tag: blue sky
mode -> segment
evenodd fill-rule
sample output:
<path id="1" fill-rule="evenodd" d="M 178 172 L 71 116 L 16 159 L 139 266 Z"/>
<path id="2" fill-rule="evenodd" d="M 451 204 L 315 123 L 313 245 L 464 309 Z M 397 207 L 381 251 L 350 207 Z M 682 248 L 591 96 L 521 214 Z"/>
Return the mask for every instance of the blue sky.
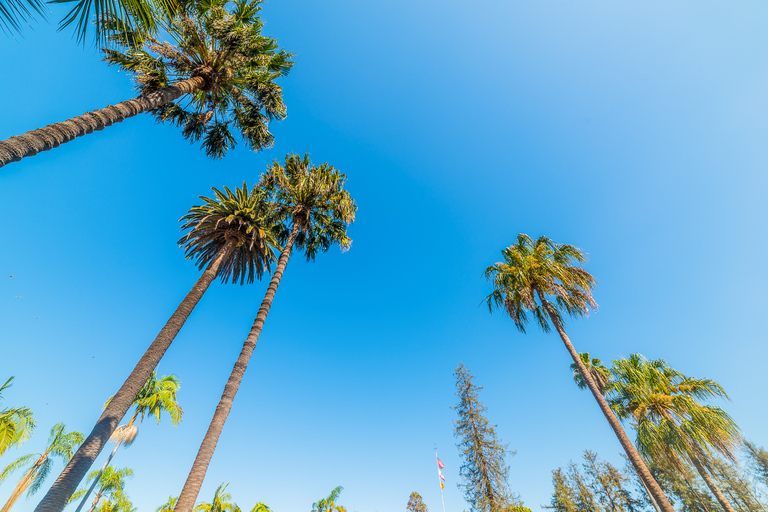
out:
<path id="1" fill-rule="evenodd" d="M 666 359 L 683 373 L 717 379 L 734 399 L 724 405 L 752 441 L 767 446 L 764 368 L 768 350 L 762 323 L 768 312 L 765 232 L 768 150 L 768 4 L 758 1 L 613 2 L 589 0 L 443 2 L 398 0 L 376 4 L 339 0 L 324 2 L 269 0 L 263 12 L 267 33 L 296 55 L 296 67 L 283 82 L 289 118 L 274 126 L 276 147 L 256 155 L 241 145 L 222 161 L 210 161 L 171 127 L 140 116 L 0 170 L 0 241 L 0 378 L 17 377 L 4 403 L 31 406 L 40 425 L 34 440 L 1 460 L 40 449 L 56 421 L 85 432 L 199 275 L 177 246 L 179 218 L 213 187 L 255 182 L 268 163 L 290 152 L 309 152 L 316 163 L 328 162 L 348 174 L 348 188 L 360 207 L 347 254 L 332 250 L 310 265 L 295 256 L 291 261 L 200 493 L 207 501 L 222 481 L 243 509 L 262 499 L 278 512 L 307 510 L 337 485 L 345 486 L 340 502 L 353 512 L 403 511 L 411 491 L 419 491 L 432 511 L 441 510 L 433 447 L 446 464 L 446 512 L 468 509 L 456 487 L 460 460 L 453 439 L 453 370 L 462 360 L 473 372 L 499 437 L 518 453 L 510 461 L 510 485 L 535 512 L 550 501 L 551 471 L 589 449 L 618 464 L 620 448 L 591 397 L 571 384 L 568 355 L 555 335 L 519 334 L 506 317 L 488 314 L 481 301 L 490 290 L 480 274 L 520 232 L 578 245 L 589 254 L 588 270 L 598 279 L 598 312 L 566 325 L 576 348 L 606 360 L 636 352 Z M 158 369 L 180 376 L 185 417 L 180 427 L 144 422 L 137 442 L 114 460 L 136 470 L 127 490 L 139 510 L 151 511 L 179 491 L 261 300 L 266 282 L 247 286 L 213 284 Z M 129 78 L 102 63 L 96 50 L 80 47 L 53 22 L 36 24 L 21 38 L 1 38 L 0 139 L 133 97 Z M 18 503 L 14 511 L 32 511 L 35 498 Z M 10 481 L 0 486 L 0 502 L 12 492 Z"/>

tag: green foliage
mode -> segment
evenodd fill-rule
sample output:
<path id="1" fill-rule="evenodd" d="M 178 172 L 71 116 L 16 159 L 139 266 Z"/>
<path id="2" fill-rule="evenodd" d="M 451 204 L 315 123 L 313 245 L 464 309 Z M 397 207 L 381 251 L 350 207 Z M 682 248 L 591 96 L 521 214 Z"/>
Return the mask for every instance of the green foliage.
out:
<path id="1" fill-rule="evenodd" d="M 422 496 L 417 492 L 412 492 L 409 498 L 407 506 L 407 512 L 428 512 L 428 509 L 426 505 L 423 501 Z"/>
<path id="2" fill-rule="evenodd" d="M 94 470 L 88 476 L 87 484 L 91 482 L 101 474 L 96 489 L 97 496 L 96 500 L 97 504 L 101 498 L 105 498 L 114 501 L 116 505 L 121 498 L 127 498 L 125 494 L 125 480 L 133 477 L 134 473 L 131 468 L 123 468 L 117 469 L 111 466 L 107 466 L 102 473 L 101 470 Z"/>
<path id="3" fill-rule="evenodd" d="M 339 486 L 332 490 L 329 496 L 320 500 L 312 505 L 312 512 L 346 512 L 346 508 L 336 504 L 336 501 L 339 497 L 343 487 Z"/>
<path id="4" fill-rule="evenodd" d="M 37 16 L 45 17 L 46 11 L 45 4 L 39 0 L 0 0 L 0 31 L 7 35 L 14 33 L 20 33 L 22 23 L 27 23 Z"/>
<path id="5" fill-rule="evenodd" d="M 216 490 L 213 498 L 211 502 L 204 502 L 196 506 L 193 510 L 195 512 L 240 512 L 240 508 L 234 503 L 230 501 L 232 499 L 230 494 L 225 492 L 226 488 L 229 484 L 221 484 Z"/>
<path id="6" fill-rule="evenodd" d="M 121 492 L 115 492 L 110 498 L 104 499 L 93 509 L 93 512 L 136 512 L 137 510 L 125 494 Z"/>
<path id="7" fill-rule="evenodd" d="M 31 409 L 24 407 L 0 408 L 0 457 L 8 448 L 19 446 L 29 439 L 35 428 L 36 424 Z M 3 392 L 12 386 L 12 381 L 14 377 L 10 377 L 4 384 L 0 385 L 0 399 L 2 399 Z"/>
<path id="8" fill-rule="evenodd" d="M 495 426 L 490 424 L 484 415 L 486 408 L 479 399 L 479 392 L 482 388 L 473 383 L 474 377 L 461 362 L 454 372 L 456 379 L 456 394 L 459 399 L 458 405 L 454 407 L 460 418 L 454 422 L 455 430 L 454 434 L 459 440 L 458 447 L 463 460 L 460 472 L 463 482 L 460 486 L 464 488 L 465 499 L 471 506 L 473 512 L 501 512 L 510 504 L 512 497 L 507 485 L 508 469 L 506 463 L 507 445 L 501 443 L 496 434 Z"/>
<path id="9" fill-rule="evenodd" d="M 182 128 L 182 135 L 193 143 L 199 141 L 209 158 L 222 158 L 236 143 L 231 129 L 236 128 L 250 149 L 257 151 L 273 146 L 273 137 L 268 128 L 269 121 L 282 119 L 286 116 L 281 87 L 274 82 L 287 74 L 293 65 L 291 54 L 279 49 L 276 41 L 261 34 L 263 23 L 258 17 L 261 0 L 196 0 L 182 3 L 182 8 L 162 21 L 161 28 L 176 44 L 158 40 L 151 32 L 139 30 L 111 14 L 102 16 L 102 26 L 115 48 L 104 49 L 105 60 L 134 75 L 137 89 L 144 94 L 162 89 L 182 80 L 197 77 L 204 79 L 203 87 L 187 96 L 184 101 L 170 102 L 152 112 L 158 121 L 171 123 Z"/>
<path id="10" fill-rule="evenodd" d="M 289 230 L 288 225 L 298 226 L 299 230 L 295 243 L 297 249 L 303 250 L 308 261 L 313 260 L 318 252 L 324 252 L 337 242 L 343 250 L 348 249 L 352 241 L 347 235 L 346 228 L 354 221 L 357 207 L 349 192 L 344 189 L 346 176 L 326 163 L 319 166 L 313 166 L 307 154 L 302 158 L 295 154 L 290 154 L 285 157 L 283 164 L 275 160 L 262 177 L 260 185 L 271 198 L 276 218 L 286 225 L 281 238 L 286 239 Z"/>
<path id="11" fill-rule="evenodd" d="M 182 230 L 189 230 L 188 234 L 178 241 L 180 245 L 184 244 L 187 259 L 196 258 L 196 263 L 200 269 L 208 265 L 229 240 L 234 241 L 235 247 L 226 258 L 219 272 L 222 282 L 253 282 L 255 278 L 261 278 L 265 268 L 269 271 L 271 262 L 276 261 L 275 250 L 280 250 L 279 244 L 276 238 L 280 232 L 280 227 L 276 221 L 272 205 L 267 201 L 267 196 L 261 188 L 255 187 L 249 191 L 246 183 L 233 191 L 225 187 L 223 192 L 213 187 L 215 198 L 200 196 L 205 204 L 192 207 L 182 219 Z"/>
<path id="12" fill-rule="evenodd" d="M 162 505 L 155 510 L 155 512 L 173 512 L 179 497 L 174 496 L 169 496 L 168 500 Z"/>
<path id="13" fill-rule="evenodd" d="M 745 442 L 744 445 L 746 449 L 749 462 L 753 471 L 762 481 L 766 485 L 768 485 L 768 451 L 750 442 Z"/>
<path id="14" fill-rule="evenodd" d="M 504 261 L 490 266 L 485 270 L 485 277 L 492 283 L 494 290 L 486 299 L 489 310 L 500 309 L 506 312 L 520 331 L 525 333 L 525 326 L 528 322 L 528 314 L 532 315 L 544 332 L 550 332 L 548 313 L 541 301 L 546 299 L 552 308 L 553 314 L 562 325 L 563 312 L 573 316 L 586 316 L 590 308 L 598 306 L 592 297 L 591 291 L 595 284 L 594 278 L 578 265 L 587 260 L 581 250 L 569 244 L 558 244 L 543 236 L 534 241 L 526 234 L 518 234 L 517 243 L 501 251 Z"/>
<path id="15" fill-rule="evenodd" d="M 597 358 L 590 358 L 590 353 L 580 353 L 579 355 L 582 362 L 587 369 L 590 375 L 598 387 L 601 393 L 604 394 L 609 391 L 612 377 L 609 369 L 603 365 L 601 360 Z M 580 389 L 588 389 L 587 383 L 575 363 L 571 363 L 570 367 L 573 374 L 574 381 Z"/>
<path id="16" fill-rule="evenodd" d="M 545 507 L 560 512 L 639 512 L 643 510 L 643 503 L 633 496 L 629 488 L 630 478 L 624 473 L 607 462 L 600 460 L 596 453 L 586 450 L 583 455 L 583 461 L 580 466 L 572 462 L 568 465 L 567 469 L 559 468 L 553 471 L 553 482 L 554 490 L 550 506 Z"/>

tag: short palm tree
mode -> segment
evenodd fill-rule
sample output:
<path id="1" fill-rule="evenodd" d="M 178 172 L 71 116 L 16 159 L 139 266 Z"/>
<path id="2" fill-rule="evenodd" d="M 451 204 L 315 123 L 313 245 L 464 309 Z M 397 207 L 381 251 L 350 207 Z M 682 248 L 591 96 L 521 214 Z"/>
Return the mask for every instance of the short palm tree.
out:
<path id="1" fill-rule="evenodd" d="M 595 381 L 564 330 L 563 313 L 574 317 L 587 316 L 589 309 L 597 306 L 592 296 L 595 279 L 579 265 L 587 261 L 583 252 L 572 245 L 556 243 L 544 236 L 535 240 L 524 234 L 519 234 L 516 243 L 501 251 L 504 261 L 489 266 L 485 271 L 486 278 L 492 283 L 493 291 L 486 299 L 490 312 L 497 308 L 507 313 L 519 331 L 524 333 L 529 313 L 545 333 L 551 331 L 550 323 L 554 326 L 587 386 L 590 390 L 617 437 L 639 477 L 647 486 L 656 502 L 664 512 L 672 512 L 673 508 L 621 426 Z"/>
<path id="2" fill-rule="evenodd" d="M 213 188 L 217 200 L 204 198 L 205 204 L 193 207 L 182 219 L 182 230 L 189 231 L 178 243 L 184 247 L 188 259 L 196 259 L 198 267 L 206 269 L 136 365 L 124 383 L 110 401 L 88 437 L 35 510 L 39 512 L 60 512 L 108 441 L 146 383 L 185 322 L 213 280 L 218 277 L 224 282 L 252 283 L 276 259 L 272 248 L 278 245 L 273 233 L 274 223 L 271 219 L 273 213 L 264 193 L 257 186 L 249 191 L 245 182 L 241 189 L 219 191 Z"/>
<path id="3" fill-rule="evenodd" d="M 155 512 L 172 512 L 176 504 L 178 498 L 174 496 L 170 496 L 166 502 L 155 510 Z"/>
<path id="4" fill-rule="evenodd" d="M 261 178 L 261 188 L 273 198 L 273 209 L 278 221 L 283 222 L 285 243 L 261 306 L 226 385 L 175 508 L 175 512 L 190 512 L 198 494 L 222 430 L 232 406 L 233 401 L 261 332 L 294 246 L 303 251 L 308 261 L 312 261 L 318 253 L 328 250 L 333 244 L 339 244 L 342 249 L 348 249 L 352 240 L 347 236 L 346 229 L 354 220 L 357 208 L 348 191 L 344 190 L 346 176 L 327 164 L 313 167 L 308 155 L 301 157 L 294 154 L 286 156 L 284 165 L 275 161 Z"/>
<path id="5" fill-rule="evenodd" d="M 111 499 L 104 499 L 92 512 L 137 512 L 137 510 L 125 494 L 121 492 L 119 493 L 115 493 Z"/>
<path id="6" fill-rule="evenodd" d="M 174 375 L 164 376 L 158 379 L 157 373 L 153 371 L 149 379 L 139 393 L 134 401 L 134 412 L 128 424 L 119 426 L 109 440 L 115 443 L 115 447 L 100 470 L 94 473 L 95 477 L 88 478 L 92 481 L 91 487 L 83 493 L 82 500 L 75 512 L 81 512 L 90 494 L 99 482 L 102 476 L 121 445 L 130 446 L 138 435 L 138 427 L 134 424 L 138 418 L 140 424 L 146 415 L 153 414 L 159 426 L 162 412 L 167 412 L 171 417 L 172 425 L 179 425 L 183 411 L 177 400 L 176 396 L 180 385 L 179 379 Z M 109 404 L 111 398 L 105 403 L 105 409 Z"/>
<path id="7" fill-rule="evenodd" d="M 257 502 L 251 510 L 250 512 L 271 512 L 271 510 L 269 506 L 264 502 Z"/>
<path id="8" fill-rule="evenodd" d="M 33 417 L 32 411 L 26 407 L 13 407 L 0 409 L 0 457 L 9 448 L 18 446 L 28 440 L 34 430 L 36 424 Z M 10 377 L 5 383 L 0 386 L 0 399 L 2 399 L 2 393 L 12 385 L 12 381 L 14 377 Z"/>
<path id="9" fill-rule="evenodd" d="M 182 135 L 193 142 L 202 139 L 202 145 L 208 157 L 221 158 L 236 144 L 230 129 L 235 126 L 249 146 L 256 151 L 272 146 L 273 137 L 268 129 L 268 121 L 285 118 L 286 113 L 281 87 L 274 81 L 287 74 L 292 66 L 291 55 L 279 49 L 275 40 L 260 34 L 263 24 L 258 17 L 261 0 L 199 0 L 188 4 L 164 24 L 163 29 L 177 44 L 160 41 L 153 35 L 132 29 L 113 16 L 106 15 L 103 20 L 111 42 L 124 50 L 105 49 L 105 60 L 134 75 L 140 96 L 130 100 L 0 141 L 0 166 L 34 155 L 144 112 L 151 112 L 158 121 L 168 121 L 182 127 Z M 184 105 L 175 101 L 185 95 Z"/>
<path id="10" fill-rule="evenodd" d="M 688 377 L 674 369 L 664 360 L 649 361 L 639 354 L 633 354 L 628 358 L 615 361 L 613 367 L 614 389 L 609 402 L 620 418 L 630 419 L 636 428 L 638 448 L 645 456 L 655 460 L 662 457 L 679 470 L 686 461 L 693 465 L 725 512 L 734 512 L 734 508 L 728 501 L 710 473 L 707 460 L 715 452 L 735 462 L 734 450 L 743 442 L 737 426 L 725 411 L 717 407 L 700 403 L 701 399 L 729 398 L 722 387 L 713 380 Z"/>
<path id="11" fill-rule="evenodd" d="M 94 482 L 91 488 L 79 491 L 72 496 L 73 500 L 82 497 L 86 500 L 91 490 L 98 484 L 98 488 L 88 512 L 93 512 L 102 500 L 102 498 L 115 502 L 124 497 L 126 478 L 132 478 L 135 472 L 130 468 L 123 468 L 117 469 L 111 466 L 110 466 L 91 472 L 88 477 L 88 481 Z"/>
<path id="12" fill-rule="evenodd" d="M 229 484 L 222 484 L 217 489 L 211 502 L 204 502 L 194 507 L 194 512 L 240 512 L 240 508 L 235 503 L 231 502 L 231 495 L 225 492 L 226 488 Z"/>
<path id="13" fill-rule="evenodd" d="M 339 486 L 332 490 L 329 496 L 320 500 L 312 505 L 312 512 L 346 512 L 345 507 L 336 504 L 336 501 L 339 497 L 343 487 Z"/>
<path id="14" fill-rule="evenodd" d="M 84 436 L 78 432 L 66 432 L 64 423 L 58 423 L 52 428 L 48 443 L 43 453 L 26 455 L 16 460 L 6 467 L 0 474 L 0 483 L 15 471 L 33 462 L 32 466 L 27 471 L 16 486 L 9 499 L 2 508 L 0 512 L 8 512 L 21 495 L 26 491 L 28 496 L 35 494 L 41 487 L 49 474 L 54 461 L 53 457 L 61 458 L 65 462 L 69 461 L 77 445 L 83 442 Z"/>

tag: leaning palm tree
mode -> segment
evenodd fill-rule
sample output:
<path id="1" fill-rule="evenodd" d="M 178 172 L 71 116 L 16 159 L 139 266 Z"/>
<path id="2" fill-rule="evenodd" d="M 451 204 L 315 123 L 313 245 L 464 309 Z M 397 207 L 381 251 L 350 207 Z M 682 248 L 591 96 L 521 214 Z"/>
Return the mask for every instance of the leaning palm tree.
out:
<path id="1" fill-rule="evenodd" d="M 615 361 L 612 370 L 614 378 L 614 391 L 609 401 L 613 409 L 621 419 L 631 419 L 637 431 L 637 445 L 642 454 L 651 459 L 664 459 L 679 470 L 687 461 L 693 465 L 725 512 L 734 512 L 734 508 L 726 498 L 712 476 L 708 460 L 712 454 L 719 453 L 735 463 L 734 451 L 743 442 L 737 426 L 727 413 L 718 407 L 700 404 L 700 399 L 729 398 L 722 387 L 713 380 L 688 377 L 673 368 L 664 360 L 649 361 L 639 354 L 633 354 L 628 358 Z"/>
<path id="2" fill-rule="evenodd" d="M 232 497 L 229 493 L 224 492 L 229 484 L 221 484 L 217 489 L 211 502 L 203 502 L 194 508 L 194 512 L 240 512 L 240 508 L 234 503 L 229 501 Z"/>
<path id="3" fill-rule="evenodd" d="M 29 439 L 36 425 L 32 412 L 28 407 L 12 407 L 0 409 L 0 457 L 9 448 L 18 446 Z M 4 384 L 0 385 L 0 399 L 2 399 L 2 393 L 11 386 L 12 381 L 14 377 L 10 377 Z"/>
<path id="4" fill-rule="evenodd" d="M 53 464 L 53 457 L 58 457 L 68 462 L 75 449 L 83 440 L 84 436 L 78 432 L 66 432 L 64 423 L 58 423 L 52 428 L 47 446 L 42 453 L 25 455 L 8 465 L 0 474 L 0 482 L 7 478 L 10 474 L 32 462 L 33 463 L 16 486 L 8 500 L 2 508 L 0 512 L 8 512 L 21 495 L 26 491 L 28 497 L 34 494 L 40 489 L 49 473 Z"/>
<path id="5" fill-rule="evenodd" d="M 93 512 L 102 500 L 102 499 L 117 502 L 120 498 L 124 496 L 126 478 L 132 478 L 134 474 L 132 468 L 123 468 L 117 469 L 111 466 L 99 470 L 95 470 L 88 475 L 88 480 L 94 483 L 89 490 L 84 489 L 75 493 L 72 498 L 77 499 L 81 497 L 87 498 L 89 493 L 95 486 L 98 482 L 98 488 L 90 507 L 88 508 L 88 512 Z"/>
<path id="6" fill-rule="evenodd" d="M 114 432 L 185 322 L 211 283 L 217 276 L 224 282 L 252 283 L 276 259 L 272 248 L 278 246 L 274 234 L 271 208 L 264 193 L 256 186 L 250 191 L 244 182 L 242 189 L 220 191 L 213 188 L 217 201 L 203 198 L 207 204 L 193 207 L 182 219 L 182 230 L 190 230 L 179 242 L 184 248 L 188 258 L 196 258 L 198 267 L 206 269 L 136 365 L 124 383 L 110 401 L 88 437 L 35 510 L 39 512 L 60 512 Z"/>
<path id="7" fill-rule="evenodd" d="M 344 487 L 339 486 L 332 490 L 329 496 L 320 500 L 312 505 L 312 512 L 346 512 L 346 508 L 335 503 Z"/>
<path id="8" fill-rule="evenodd" d="M 81 512 L 90 494 L 99 482 L 102 476 L 121 445 L 128 447 L 132 444 L 138 433 L 138 428 L 135 424 L 137 418 L 141 424 L 146 415 L 153 414 L 159 426 L 162 412 L 167 412 L 171 417 L 172 425 L 179 425 L 183 411 L 177 400 L 176 394 L 181 384 L 175 375 L 164 376 L 158 379 L 157 374 L 154 370 L 149 379 L 139 393 L 134 401 L 134 412 L 128 424 L 119 426 L 109 440 L 115 443 L 115 447 L 105 462 L 100 471 L 96 472 L 95 478 L 89 478 L 92 482 L 91 487 L 83 493 L 82 500 L 75 512 Z M 105 404 L 105 409 L 109 404 L 111 398 Z"/>
<path id="9" fill-rule="evenodd" d="M 274 39 L 261 35 L 262 23 L 258 16 L 261 0 L 236 0 L 230 3 L 225 0 L 196 0 L 164 23 L 163 29 L 177 44 L 160 41 L 153 35 L 133 29 L 111 15 L 104 15 L 103 22 L 111 41 L 123 50 L 105 49 L 105 60 L 134 75 L 139 97 L 13 137 L 0 143 L 0 166 L 34 155 L 144 112 L 151 112 L 158 121 L 168 121 L 180 126 L 184 137 L 194 142 L 202 139 L 202 146 L 209 157 L 220 158 L 237 143 L 229 127 L 236 127 L 248 145 L 256 151 L 272 146 L 273 137 L 268 128 L 269 121 L 284 118 L 286 114 L 281 87 L 274 81 L 287 74 L 292 66 L 291 54 L 279 49 Z M 185 95 L 184 105 L 175 101 Z"/>
<path id="10" fill-rule="evenodd" d="M 312 261 L 318 253 L 329 249 L 333 244 L 338 243 L 342 249 L 347 249 L 352 243 L 346 232 L 348 225 L 354 221 L 356 206 L 348 191 L 344 190 L 346 176 L 327 164 L 312 166 L 308 155 L 301 157 L 293 154 L 286 156 L 284 165 L 275 160 L 261 179 L 261 188 L 273 198 L 273 209 L 278 221 L 283 223 L 284 246 L 269 285 L 254 322 L 228 380 L 175 508 L 175 512 L 190 512 L 197 497 L 211 459 L 247 366 L 261 332 L 294 246 L 303 251 L 308 261 Z"/>
<path id="11" fill-rule="evenodd" d="M 603 395 L 610 389 L 611 379 L 610 369 L 603 365 L 602 361 L 598 358 L 590 358 L 590 353 L 580 353 L 579 355 L 584 366 L 587 370 Z M 588 389 L 587 384 L 578 368 L 579 367 L 574 362 L 570 366 L 573 376 L 574 381 L 580 389 Z"/>
<path id="12" fill-rule="evenodd" d="M 504 261 L 489 266 L 484 273 L 495 289 L 486 299 L 490 312 L 497 308 L 507 313 L 519 331 L 523 333 L 530 313 L 544 332 L 550 332 L 550 323 L 554 326 L 582 377 L 612 428 L 635 470 L 651 492 L 653 498 L 664 512 L 672 512 L 673 508 L 611 410 L 597 383 L 593 378 L 564 330 L 563 313 L 574 317 L 587 316 L 589 309 L 598 307 L 591 294 L 596 281 L 589 273 L 578 265 L 586 261 L 584 253 L 572 245 L 556 243 L 543 236 L 534 241 L 527 235 L 519 233 L 516 243 L 501 251 Z"/>

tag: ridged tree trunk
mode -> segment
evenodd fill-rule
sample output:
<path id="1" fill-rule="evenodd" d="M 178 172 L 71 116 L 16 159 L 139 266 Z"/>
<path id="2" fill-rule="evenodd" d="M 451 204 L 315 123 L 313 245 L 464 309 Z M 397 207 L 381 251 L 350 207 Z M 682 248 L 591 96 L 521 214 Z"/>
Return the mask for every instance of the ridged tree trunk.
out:
<path id="1" fill-rule="evenodd" d="M 578 369 L 619 441 L 633 467 L 642 481 L 649 490 L 653 498 L 663 512 L 674 512 L 674 508 L 669 502 L 664 493 L 650 472 L 605 399 L 567 335 L 556 313 L 541 291 L 537 289 L 536 291 L 542 304 L 546 310 L 551 320 Z"/>
<path id="2" fill-rule="evenodd" d="M 17 485 L 7 501 L 0 511 L 1 512 L 9 512 L 18 499 L 31 485 L 35 477 L 37 472 L 47 457 L 47 452 L 41 456 L 25 474 L 21 481 Z"/>
<path id="3" fill-rule="evenodd" d="M 200 77 L 192 77 L 151 93 L 75 117 L 62 122 L 55 123 L 0 142 L 0 167 L 12 162 L 18 161 L 25 157 L 32 156 L 59 146 L 76 138 L 102 129 L 106 127 L 175 100 L 181 96 L 204 87 L 205 83 L 204 79 Z"/>
<path id="4" fill-rule="evenodd" d="M 202 442 L 192 467 L 176 504 L 173 512 L 192 512 L 195 503 L 224 425 L 231 409 L 233 401 L 261 332 L 291 253 L 300 226 L 294 222 L 289 236 L 258 312 L 256 318 L 228 380 L 211 422 Z"/>
<path id="5" fill-rule="evenodd" d="M 237 242 L 230 240 L 219 251 L 214 259 L 186 296 L 137 364 L 121 387 L 110 401 L 87 438 L 80 446 L 70 461 L 36 508 L 34 512 L 61 512 L 97 457 L 147 381 L 191 313 L 211 283 L 217 276 L 222 264 Z"/>
<path id="6" fill-rule="evenodd" d="M 725 512 L 735 512 L 734 508 L 726 498 L 719 487 L 701 461 L 695 454 L 691 453 L 690 455 L 690 459 L 699 474 L 702 478 Z"/>

